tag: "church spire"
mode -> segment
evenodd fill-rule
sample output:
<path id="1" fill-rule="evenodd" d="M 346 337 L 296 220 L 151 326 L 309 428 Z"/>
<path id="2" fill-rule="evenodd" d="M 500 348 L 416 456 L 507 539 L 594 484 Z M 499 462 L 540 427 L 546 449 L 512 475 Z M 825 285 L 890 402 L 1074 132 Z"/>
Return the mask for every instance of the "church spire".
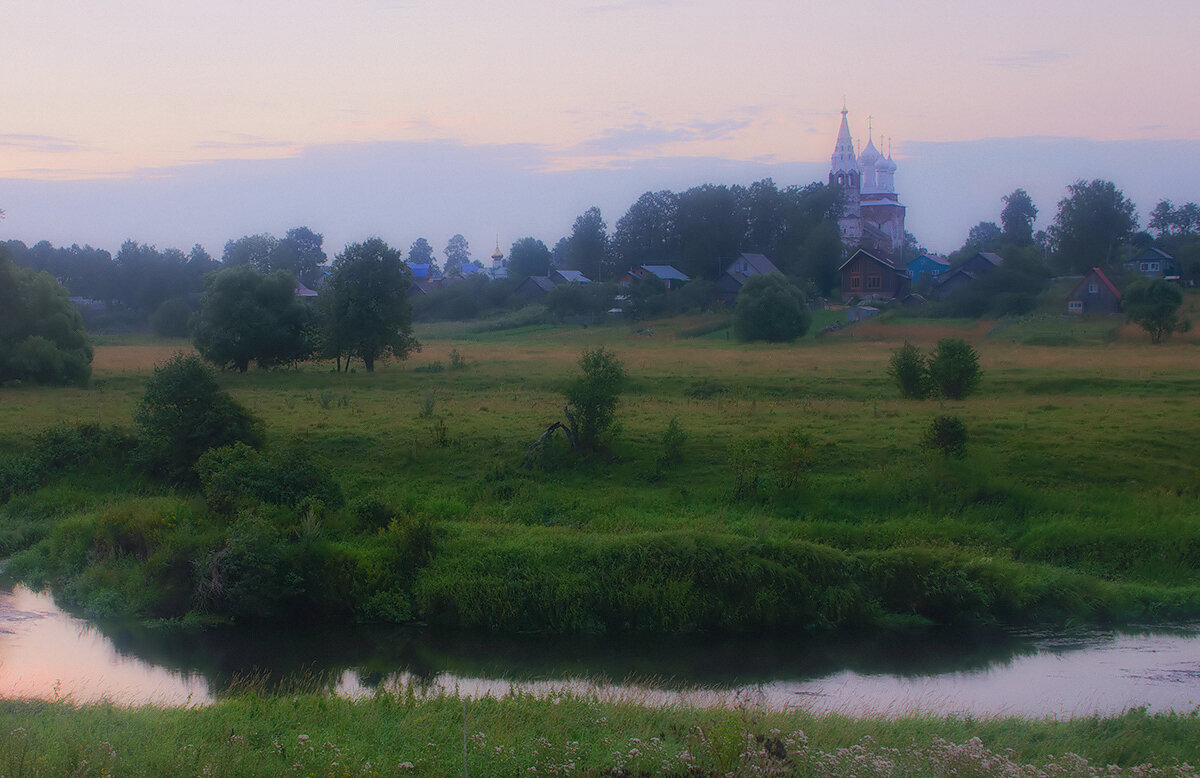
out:
<path id="1" fill-rule="evenodd" d="M 834 151 L 831 157 L 831 168 L 830 173 L 831 181 L 836 179 L 838 175 L 844 176 L 850 173 L 858 173 L 859 171 L 847 117 L 848 112 L 844 104 L 841 112 L 842 117 Z"/>

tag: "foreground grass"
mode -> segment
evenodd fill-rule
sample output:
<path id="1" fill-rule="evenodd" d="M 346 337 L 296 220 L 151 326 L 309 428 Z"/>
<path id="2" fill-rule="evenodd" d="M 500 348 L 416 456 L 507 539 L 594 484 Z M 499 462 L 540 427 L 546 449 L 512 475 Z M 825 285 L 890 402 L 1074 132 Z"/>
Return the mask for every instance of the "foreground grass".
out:
<path id="1" fill-rule="evenodd" d="M 77 707 L 67 702 L 0 701 L 0 775 L 320 775 L 324 776 L 403 775 L 443 776 L 618 775 L 982 776 L 1197 775 L 1193 765 L 1200 757 L 1200 718 L 1195 715 L 1151 715 L 1135 710 L 1118 717 L 1047 720 L 913 716 L 891 719 L 738 709 L 650 708 L 633 703 L 562 694 L 541 699 L 521 694 L 473 699 L 409 690 L 354 702 L 316 693 L 271 698 L 251 690 L 205 708 L 126 708 L 105 704 Z"/>

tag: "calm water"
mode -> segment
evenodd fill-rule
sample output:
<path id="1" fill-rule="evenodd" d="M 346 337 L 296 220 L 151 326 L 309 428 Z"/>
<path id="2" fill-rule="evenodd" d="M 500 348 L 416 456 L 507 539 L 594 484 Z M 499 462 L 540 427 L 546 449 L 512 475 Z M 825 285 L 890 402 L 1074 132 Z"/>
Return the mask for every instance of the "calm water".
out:
<path id="1" fill-rule="evenodd" d="M 1152 711 L 1190 711 L 1200 706 L 1200 631 L 1196 627 L 1127 632 L 898 634 L 866 639 L 649 639 L 632 641 L 450 638 L 395 629 L 367 629 L 304 633 L 240 630 L 188 636 L 76 619 L 58 609 L 49 596 L 19 588 L 0 591 L 0 697 L 70 698 L 81 702 L 105 698 L 124 703 L 203 704 L 228 693 L 244 678 L 284 686 L 298 678 L 351 697 L 406 685 L 476 694 L 503 694 L 513 687 L 542 694 L 567 689 L 654 703 L 745 704 L 862 714 L 900 714 L 913 711 L 1067 717 L 1146 706 Z"/>

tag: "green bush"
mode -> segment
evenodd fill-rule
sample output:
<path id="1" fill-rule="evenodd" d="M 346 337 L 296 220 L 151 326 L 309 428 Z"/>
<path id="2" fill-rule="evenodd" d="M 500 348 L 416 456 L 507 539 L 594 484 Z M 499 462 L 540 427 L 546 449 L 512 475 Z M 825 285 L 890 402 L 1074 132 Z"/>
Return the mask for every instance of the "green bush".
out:
<path id="1" fill-rule="evenodd" d="M 770 443 L 770 461 L 775 474 L 778 487 L 782 491 L 791 491 L 803 483 L 815 460 L 815 454 L 810 437 L 800 429 L 792 429 L 779 434 Z"/>
<path id="2" fill-rule="evenodd" d="M 770 274 L 750 277 L 743 286 L 738 296 L 733 321 L 735 337 L 740 341 L 790 342 L 806 333 L 811 323 L 811 315 L 806 306 L 803 292 L 781 275 Z"/>
<path id="3" fill-rule="evenodd" d="M 892 353 L 887 372 L 900 390 L 903 397 L 911 399 L 924 399 L 930 393 L 930 379 L 928 365 L 919 347 L 906 342 L 903 346 Z"/>
<path id="4" fill-rule="evenodd" d="M 150 470 L 176 482 L 195 482 L 193 467 L 205 451 L 239 442 L 256 447 L 263 442 L 262 424 L 252 414 L 219 388 L 213 375 L 198 357 L 177 354 L 166 362 L 157 366 L 146 385 L 146 390 L 135 414 L 142 458 Z"/>
<path id="5" fill-rule="evenodd" d="M 360 527 L 372 531 L 386 528 L 391 520 L 396 516 L 396 511 L 384 502 L 373 495 L 368 495 L 354 500 L 351 504 L 350 508 Z"/>
<path id="6" fill-rule="evenodd" d="M 922 444 L 926 450 L 949 457 L 962 458 L 966 454 L 967 432 L 964 422 L 959 417 L 942 415 L 934 419 L 923 435 Z"/>
<path id="7" fill-rule="evenodd" d="M 961 399 L 975 391 L 982 377 L 982 373 L 977 352 L 965 340 L 954 338 L 944 338 L 939 341 L 928 362 L 928 371 L 931 384 L 940 395 L 949 399 Z"/>
<path id="8" fill-rule="evenodd" d="M 671 465 L 677 464 L 683 460 L 683 447 L 687 440 L 687 434 L 679 424 L 677 416 L 673 416 L 665 429 L 661 440 L 662 450 L 658 460 L 658 468 L 662 470 Z"/>
<path id="9" fill-rule="evenodd" d="M 185 299 L 177 297 L 163 301 L 152 313 L 149 320 L 152 330 L 158 335 L 163 337 L 186 338 L 190 333 L 190 320 L 193 314 L 192 308 Z"/>
<path id="10" fill-rule="evenodd" d="M 42 471 L 31 457 L 23 456 L 1 455 L 0 460 L 0 503 L 6 503 L 15 495 L 36 490 L 41 483 L 42 477 Z"/>
<path id="11" fill-rule="evenodd" d="M 328 475 L 328 468 L 318 465 L 306 453 L 294 449 L 262 453 L 240 442 L 205 452 L 195 466 L 206 502 L 214 510 L 227 513 L 240 506 L 262 503 L 295 507 L 307 500 L 318 500 L 328 507 L 337 507 L 343 503 L 341 488 Z"/>
<path id="12" fill-rule="evenodd" d="M 223 545 L 207 557 L 197 570 L 196 600 L 201 609 L 212 614 L 251 621 L 279 620 L 290 616 L 300 609 L 302 595 L 305 589 L 303 570 L 293 549 L 279 530 L 252 513 L 241 517 L 229 528 Z"/>
<path id="13" fill-rule="evenodd" d="M 615 432 L 616 423 L 615 414 L 620 394 L 626 381 L 626 374 L 622 364 L 616 355 L 602 347 L 584 351 L 578 363 L 582 374 L 574 379 L 564 392 L 579 449 L 586 452 L 596 451 L 608 443 Z"/>

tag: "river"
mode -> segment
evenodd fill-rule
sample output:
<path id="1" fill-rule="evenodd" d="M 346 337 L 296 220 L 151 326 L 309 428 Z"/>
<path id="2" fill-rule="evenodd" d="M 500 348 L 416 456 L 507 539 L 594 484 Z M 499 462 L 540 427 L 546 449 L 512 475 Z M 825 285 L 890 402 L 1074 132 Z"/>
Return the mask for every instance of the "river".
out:
<path id="1" fill-rule="evenodd" d="M 1200 628 L 1196 625 L 1152 629 L 1041 631 L 919 631 L 855 637 L 729 638 L 552 639 L 442 636 L 394 628 L 287 631 L 256 629 L 218 630 L 195 635 L 77 619 L 58 608 L 50 596 L 19 586 L 0 592 L 0 697 L 91 701 L 106 699 L 122 704 L 203 705 L 231 693 L 245 683 L 327 689 L 352 698 L 407 685 L 472 695 L 501 695 L 513 688 L 543 695 L 566 690 L 653 704 L 746 705 L 891 716 L 912 713 L 1067 717 L 1118 713 L 1141 705 L 1152 711 L 1193 712 L 1200 704 Z"/>

